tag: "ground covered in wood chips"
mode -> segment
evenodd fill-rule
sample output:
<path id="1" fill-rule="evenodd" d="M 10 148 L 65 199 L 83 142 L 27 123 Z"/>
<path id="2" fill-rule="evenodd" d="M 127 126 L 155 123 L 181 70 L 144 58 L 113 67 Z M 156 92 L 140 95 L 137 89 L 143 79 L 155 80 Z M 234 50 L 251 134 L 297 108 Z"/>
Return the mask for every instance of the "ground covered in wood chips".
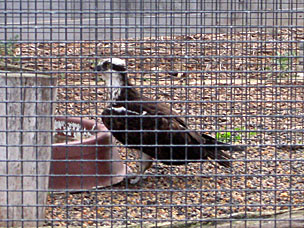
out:
<path id="1" fill-rule="evenodd" d="M 59 77 L 57 115 L 79 115 L 100 120 L 99 116 L 107 103 L 107 90 L 102 82 L 95 83 L 96 75 L 89 70 L 96 58 L 114 56 L 127 58 L 129 74 L 133 81 L 145 95 L 155 99 L 165 101 L 185 117 L 191 127 L 235 144 L 248 145 L 247 151 L 232 153 L 234 160 L 232 168 L 215 167 L 209 163 L 172 167 L 155 162 L 154 166 L 147 172 L 148 177 L 139 184 L 132 186 L 125 181 L 115 186 L 97 190 L 79 193 L 49 194 L 47 216 L 49 220 L 45 225 L 110 225 L 114 226 L 152 221 L 156 223 L 172 221 L 203 221 L 213 218 L 228 217 L 235 213 L 252 212 L 260 214 L 288 209 L 292 210 L 304 206 L 304 153 L 303 144 L 304 84 L 303 75 L 298 73 L 298 41 L 304 40 L 303 30 L 281 30 L 275 35 L 253 32 L 230 34 L 199 34 L 188 36 L 150 38 L 140 41 L 135 40 L 87 43 L 57 43 L 21 44 L 16 47 L 14 59 L 7 61 L 13 63 L 19 55 L 24 67 L 38 69 L 42 72 L 49 72 L 53 75 Z M 135 172 L 134 152 L 120 147 L 122 158 L 131 158 L 125 163 Z"/>

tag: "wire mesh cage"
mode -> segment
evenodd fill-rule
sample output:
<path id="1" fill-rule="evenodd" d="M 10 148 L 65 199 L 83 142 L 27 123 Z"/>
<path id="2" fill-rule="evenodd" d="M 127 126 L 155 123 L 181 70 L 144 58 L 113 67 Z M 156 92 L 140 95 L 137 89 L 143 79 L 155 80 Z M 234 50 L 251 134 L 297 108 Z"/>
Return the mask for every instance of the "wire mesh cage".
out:
<path id="1" fill-rule="evenodd" d="M 52 226 L 79 227 L 304 227 L 304 157 L 303 153 L 304 75 L 304 0 L 245 1 L 229 0 L 202 1 L 192 0 L 165 1 L 139 0 L 62 0 L 5 0 L 0 2 L 0 127 L 0 227 L 20 226 L 25 227 Z"/>

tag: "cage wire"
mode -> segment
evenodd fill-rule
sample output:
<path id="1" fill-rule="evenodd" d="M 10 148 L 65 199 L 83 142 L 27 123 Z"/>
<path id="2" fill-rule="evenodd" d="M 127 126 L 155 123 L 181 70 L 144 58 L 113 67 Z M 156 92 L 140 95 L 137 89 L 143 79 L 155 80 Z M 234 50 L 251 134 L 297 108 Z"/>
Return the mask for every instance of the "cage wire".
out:
<path id="1" fill-rule="evenodd" d="M 1 142 L 0 153 L 0 227 L 17 226 L 114 227 L 267 227 L 302 227 L 304 223 L 304 157 L 303 148 L 304 44 L 304 0 L 241 1 L 233 0 L 198 1 L 194 0 L 161 1 L 143 0 L 2 0 L 0 4 L 0 99 Z"/>

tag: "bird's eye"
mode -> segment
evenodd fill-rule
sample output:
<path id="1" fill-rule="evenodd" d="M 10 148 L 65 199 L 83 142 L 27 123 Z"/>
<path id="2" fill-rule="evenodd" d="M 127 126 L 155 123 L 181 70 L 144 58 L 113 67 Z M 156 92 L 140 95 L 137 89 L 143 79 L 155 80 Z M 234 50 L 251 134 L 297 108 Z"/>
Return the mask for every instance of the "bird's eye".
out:
<path id="1" fill-rule="evenodd" d="M 99 65 L 97 65 L 95 69 L 95 71 L 101 71 L 102 69 L 103 68 Z"/>
<path id="2" fill-rule="evenodd" d="M 103 65 L 103 70 L 107 70 L 111 69 L 111 63 L 109 62 L 105 62 Z"/>

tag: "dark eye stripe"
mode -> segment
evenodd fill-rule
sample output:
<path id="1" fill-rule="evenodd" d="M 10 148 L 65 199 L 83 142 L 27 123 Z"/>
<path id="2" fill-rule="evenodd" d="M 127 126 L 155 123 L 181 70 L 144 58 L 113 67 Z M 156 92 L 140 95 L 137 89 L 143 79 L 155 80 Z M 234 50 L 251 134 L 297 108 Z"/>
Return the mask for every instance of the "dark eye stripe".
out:
<path id="1" fill-rule="evenodd" d="M 109 62 L 105 62 L 101 65 L 97 65 L 95 68 L 96 71 L 105 71 L 109 69 L 111 67 L 106 66 L 111 64 Z M 125 66 L 117 65 L 112 65 L 112 70 L 117 71 L 126 71 L 126 67 Z"/>
<path id="2" fill-rule="evenodd" d="M 116 71 L 126 71 L 126 67 L 125 66 L 117 65 L 112 65 L 112 69 Z"/>

